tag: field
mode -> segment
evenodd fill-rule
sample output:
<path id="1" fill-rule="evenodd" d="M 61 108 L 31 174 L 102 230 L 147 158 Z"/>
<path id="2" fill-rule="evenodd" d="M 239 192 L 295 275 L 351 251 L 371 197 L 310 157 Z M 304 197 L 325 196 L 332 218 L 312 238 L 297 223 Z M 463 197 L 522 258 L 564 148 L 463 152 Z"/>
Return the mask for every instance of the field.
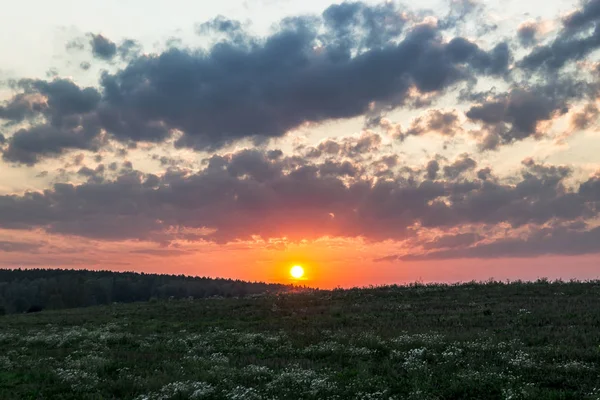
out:
<path id="1" fill-rule="evenodd" d="M 539 281 L 535 283 L 439 285 L 419 285 L 347 290 L 319 291 L 225 299 L 159 301 L 2 316 L 0 320 L 0 399 L 416 399 L 600 399 L 600 282 L 568 283 Z"/>

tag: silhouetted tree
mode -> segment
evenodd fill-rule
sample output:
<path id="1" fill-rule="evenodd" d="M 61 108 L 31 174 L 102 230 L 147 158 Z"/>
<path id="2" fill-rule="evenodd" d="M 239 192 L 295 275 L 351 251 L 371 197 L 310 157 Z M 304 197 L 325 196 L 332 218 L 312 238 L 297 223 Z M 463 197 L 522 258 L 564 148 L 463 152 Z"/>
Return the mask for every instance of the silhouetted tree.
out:
<path id="1" fill-rule="evenodd" d="M 0 305 L 4 305 L 0 310 L 0 314 L 5 313 L 37 312 L 43 309 L 56 309 L 91 306 L 121 302 L 147 301 L 152 298 L 159 300 L 166 299 L 202 298 L 215 296 L 230 297 L 238 297 L 269 292 L 288 290 L 290 286 L 257 282 L 252 283 L 236 280 L 167 275 L 128 273 L 119 273 L 108 271 L 31 269 L 16 269 L 10 270 L 0 269 Z"/>

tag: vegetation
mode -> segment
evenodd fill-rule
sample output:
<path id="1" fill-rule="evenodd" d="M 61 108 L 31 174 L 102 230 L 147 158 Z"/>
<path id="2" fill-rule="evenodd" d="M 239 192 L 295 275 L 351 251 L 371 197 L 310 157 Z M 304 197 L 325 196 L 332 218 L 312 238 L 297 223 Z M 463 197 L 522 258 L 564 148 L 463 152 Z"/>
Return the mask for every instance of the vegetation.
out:
<path id="1" fill-rule="evenodd" d="M 432 285 L 272 294 L 242 298 L 162 301 L 131 304 L 116 304 L 80 309 L 0 316 L 0 398 L 5 399 L 433 399 L 600 399 L 600 282 L 570 283 L 540 281 L 533 283 Z"/>
<path id="2" fill-rule="evenodd" d="M 38 312 L 44 309 L 57 309 L 83 307 L 106 304 L 110 304 L 114 302 L 125 303 L 155 299 L 205 298 L 215 296 L 234 297 L 286 290 L 291 287 L 283 285 L 260 283 L 252 283 L 236 280 L 220 279 L 167 275 L 128 273 L 120 273 L 107 271 L 29 269 L 0 269 L 0 315 L 8 313 Z"/>

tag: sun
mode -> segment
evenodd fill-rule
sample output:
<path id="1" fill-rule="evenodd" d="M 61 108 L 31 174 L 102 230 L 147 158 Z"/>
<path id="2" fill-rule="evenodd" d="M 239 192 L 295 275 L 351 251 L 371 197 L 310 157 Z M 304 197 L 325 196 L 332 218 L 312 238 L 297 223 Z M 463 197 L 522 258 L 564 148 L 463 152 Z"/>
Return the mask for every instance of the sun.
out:
<path id="1" fill-rule="evenodd" d="M 302 278 L 304 275 L 304 269 L 303 267 L 299 265 L 294 265 L 290 270 L 290 274 L 293 278 L 298 279 Z"/>

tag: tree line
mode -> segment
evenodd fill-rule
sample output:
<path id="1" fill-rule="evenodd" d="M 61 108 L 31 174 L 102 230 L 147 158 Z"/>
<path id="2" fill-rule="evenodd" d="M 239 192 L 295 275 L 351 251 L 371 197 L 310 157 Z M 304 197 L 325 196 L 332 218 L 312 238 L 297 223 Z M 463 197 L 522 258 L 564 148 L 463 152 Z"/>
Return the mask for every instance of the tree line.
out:
<path id="1" fill-rule="evenodd" d="M 114 303 L 125 303 L 158 299 L 208 298 L 217 296 L 226 297 L 238 297 L 284 291 L 292 287 L 280 284 L 269 284 L 262 282 L 247 282 L 239 280 L 206 278 L 181 275 L 164 275 L 127 272 L 73 270 L 38 269 L 0 269 L 0 314 L 34 312 L 49 309 L 75 308 Z"/>

